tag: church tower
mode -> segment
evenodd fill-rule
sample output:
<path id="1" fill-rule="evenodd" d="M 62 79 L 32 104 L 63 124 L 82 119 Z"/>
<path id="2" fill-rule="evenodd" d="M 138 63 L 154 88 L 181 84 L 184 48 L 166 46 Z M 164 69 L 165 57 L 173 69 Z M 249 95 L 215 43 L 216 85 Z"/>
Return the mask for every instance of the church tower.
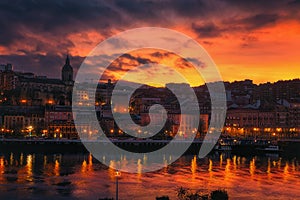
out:
<path id="1" fill-rule="evenodd" d="M 67 85 L 73 85 L 74 81 L 73 80 L 73 69 L 71 65 L 70 64 L 70 60 L 68 54 L 65 62 L 65 64 L 62 69 L 62 81 Z"/>

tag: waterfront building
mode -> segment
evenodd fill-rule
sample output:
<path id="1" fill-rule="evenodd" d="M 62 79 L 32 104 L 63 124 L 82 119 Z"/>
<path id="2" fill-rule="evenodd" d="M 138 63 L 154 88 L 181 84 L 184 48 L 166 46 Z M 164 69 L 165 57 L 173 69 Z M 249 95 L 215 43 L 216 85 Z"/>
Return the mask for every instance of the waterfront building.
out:
<path id="1" fill-rule="evenodd" d="M 5 101 L 2 100 L 1 104 L 5 103 L 7 105 L 25 105 L 29 106 L 42 105 L 52 104 L 61 105 L 71 105 L 71 96 L 72 88 L 74 83 L 73 78 L 73 70 L 70 64 L 70 60 L 68 56 L 67 56 L 65 64 L 62 68 L 62 79 L 48 78 L 44 76 L 36 76 L 32 73 L 26 73 L 13 71 L 12 66 L 8 64 L 4 69 L 0 68 L 0 92 L 7 93 Z"/>
<path id="2" fill-rule="evenodd" d="M 52 106 L 47 106 L 45 110 L 45 123 L 47 127 L 50 123 L 51 123 L 56 120 L 68 121 L 69 123 L 72 119 L 73 121 L 72 111 L 72 107 L 70 106 L 63 106 L 56 105 Z"/>
<path id="3" fill-rule="evenodd" d="M 78 139 L 78 135 L 73 121 L 65 120 L 52 120 L 48 126 L 48 130 L 45 136 L 49 138 L 61 138 L 74 139 Z M 86 127 L 85 127 L 86 129 L 88 128 Z"/>
<path id="4" fill-rule="evenodd" d="M 300 113 L 298 109 L 292 108 L 286 108 L 281 106 L 277 106 L 275 110 L 266 111 L 258 109 L 231 109 L 227 111 L 227 113 L 224 130 L 224 135 L 229 135 L 235 137 L 247 137 L 270 138 L 276 139 L 280 138 L 284 138 L 299 137 L 300 133 L 299 112 Z"/>

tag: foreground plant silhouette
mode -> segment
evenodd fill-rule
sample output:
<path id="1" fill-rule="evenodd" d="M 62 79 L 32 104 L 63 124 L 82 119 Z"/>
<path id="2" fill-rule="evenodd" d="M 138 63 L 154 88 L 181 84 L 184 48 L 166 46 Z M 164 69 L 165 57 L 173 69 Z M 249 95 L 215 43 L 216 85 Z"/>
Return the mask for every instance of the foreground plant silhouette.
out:
<path id="1" fill-rule="evenodd" d="M 229 198 L 228 195 L 227 191 L 223 190 L 214 190 L 216 191 L 212 191 L 210 194 L 210 196 L 211 200 L 227 200 Z"/>
<path id="2" fill-rule="evenodd" d="M 228 191 L 222 190 L 215 190 L 210 193 L 211 194 L 201 194 L 200 191 L 197 191 L 193 192 L 189 189 L 185 189 L 187 188 L 180 187 L 177 192 L 177 196 L 179 200 L 228 200 L 229 198 L 227 192 Z"/>

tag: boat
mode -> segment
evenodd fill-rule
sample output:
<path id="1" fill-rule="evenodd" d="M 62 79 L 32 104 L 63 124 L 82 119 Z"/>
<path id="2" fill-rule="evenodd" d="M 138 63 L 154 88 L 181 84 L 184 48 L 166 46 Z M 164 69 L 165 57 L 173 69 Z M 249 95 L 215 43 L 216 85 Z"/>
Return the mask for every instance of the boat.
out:
<path id="1" fill-rule="evenodd" d="M 281 152 L 282 151 L 279 147 L 278 145 L 272 145 L 268 146 L 264 148 L 257 148 L 257 150 L 268 152 Z"/>
<path id="2" fill-rule="evenodd" d="M 215 150 L 220 151 L 231 151 L 232 150 L 231 145 L 219 144 L 217 144 L 214 148 Z"/>
<path id="3" fill-rule="evenodd" d="M 219 151 L 231 151 L 232 149 L 232 143 L 230 141 L 226 140 L 220 139 L 217 143 L 214 148 L 214 150 Z"/>

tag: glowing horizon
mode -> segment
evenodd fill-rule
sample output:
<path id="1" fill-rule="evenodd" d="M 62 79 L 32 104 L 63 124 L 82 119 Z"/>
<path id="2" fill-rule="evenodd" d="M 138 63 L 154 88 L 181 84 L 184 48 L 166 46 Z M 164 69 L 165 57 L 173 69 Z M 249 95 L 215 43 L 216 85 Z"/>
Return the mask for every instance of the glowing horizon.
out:
<path id="1" fill-rule="evenodd" d="M 172 29 L 183 33 L 194 39 L 204 47 L 216 64 L 224 81 L 230 81 L 250 79 L 256 84 L 281 80 L 290 80 L 300 77 L 300 61 L 299 57 L 300 35 L 300 5 L 297 1 L 285 0 L 278 2 L 258 2 L 246 1 L 235 3 L 228 1 L 221 2 L 217 1 L 206 2 L 194 1 L 187 2 L 183 5 L 179 2 L 157 1 L 153 0 L 147 7 L 141 2 L 136 2 L 132 4 L 121 4 L 117 2 L 84 2 L 75 1 L 71 8 L 69 4 L 63 2 L 59 4 L 43 2 L 20 3 L 18 8 L 3 10 L 3 27 L 7 27 L 0 34 L 0 63 L 12 63 L 17 71 L 29 71 L 39 75 L 45 75 L 49 77 L 60 77 L 60 71 L 67 53 L 71 56 L 71 63 L 76 73 L 83 60 L 97 44 L 114 35 L 126 30 L 142 27 L 162 27 Z M 59 15 L 55 11 L 70 7 Z M 27 12 L 24 8 L 28 8 L 29 5 L 33 12 Z M 159 11 L 162 6 L 167 7 L 163 12 Z M 7 8 L 12 8 L 8 3 Z M 14 18 L 8 16 L 20 16 Z M 39 15 L 42 11 L 44 15 Z"/>

